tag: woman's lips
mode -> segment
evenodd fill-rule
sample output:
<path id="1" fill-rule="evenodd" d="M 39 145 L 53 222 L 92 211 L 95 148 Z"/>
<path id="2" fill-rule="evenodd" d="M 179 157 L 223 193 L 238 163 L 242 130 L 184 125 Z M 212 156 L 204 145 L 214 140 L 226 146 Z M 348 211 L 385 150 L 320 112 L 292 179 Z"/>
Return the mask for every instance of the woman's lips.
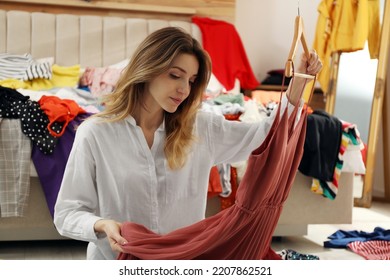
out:
<path id="1" fill-rule="evenodd" d="M 182 101 L 180 98 L 175 98 L 171 97 L 171 100 L 178 105 L 180 105 Z"/>

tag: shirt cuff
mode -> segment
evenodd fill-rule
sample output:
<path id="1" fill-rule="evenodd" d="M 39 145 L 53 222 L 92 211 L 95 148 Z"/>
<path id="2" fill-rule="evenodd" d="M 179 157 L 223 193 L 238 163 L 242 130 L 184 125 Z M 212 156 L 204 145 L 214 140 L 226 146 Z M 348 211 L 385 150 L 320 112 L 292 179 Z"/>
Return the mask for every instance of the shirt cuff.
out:
<path id="1" fill-rule="evenodd" d="M 83 230 L 85 234 L 85 236 L 89 241 L 94 242 L 98 241 L 98 240 L 106 237 L 106 235 L 102 233 L 98 233 L 96 231 L 95 233 L 94 226 L 97 221 L 102 219 L 103 218 L 96 216 L 92 216 L 94 217 L 90 217 L 84 224 L 84 228 Z"/>

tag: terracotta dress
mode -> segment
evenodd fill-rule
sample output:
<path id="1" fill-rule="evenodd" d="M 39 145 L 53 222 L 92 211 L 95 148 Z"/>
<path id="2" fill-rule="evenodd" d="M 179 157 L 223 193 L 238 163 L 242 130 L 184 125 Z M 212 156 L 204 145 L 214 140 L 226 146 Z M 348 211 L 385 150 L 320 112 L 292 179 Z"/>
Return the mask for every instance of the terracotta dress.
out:
<path id="1" fill-rule="evenodd" d="M 306 130 L 306 108 L 299 112 L 297 107 L 289 117 L 287 110 L 281 112 L 279 105 L 275 120 L 264 142 L 249 157 L 247 170 L 237 191 L 235 204 L 217 214 L 189 226 L 178 229 L 164 235 L 160 235 L 153 232 L 141 225 L 129 222 L 122 224 L 121 234 L 129 242 L 121 247 L 126 253 L 120 253 L 118 259 L 122 260 L 129 259 L 205 259 L 240 259 L 244 260 L 257 259 L 280 259 L 279 255 L 274 252 L 270 247 L 272 236 L 293 182 L 302 156 Z M 301 114 L 299 121 L 294 125 L 297 113 Z"/>

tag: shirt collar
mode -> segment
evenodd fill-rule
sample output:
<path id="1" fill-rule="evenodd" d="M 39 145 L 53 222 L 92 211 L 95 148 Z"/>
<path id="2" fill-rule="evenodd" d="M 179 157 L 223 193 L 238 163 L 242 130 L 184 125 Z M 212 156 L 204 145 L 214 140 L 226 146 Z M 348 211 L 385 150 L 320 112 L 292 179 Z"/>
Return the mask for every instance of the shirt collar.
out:
<path id="1" fill-rule="evenodd" d="M 137 126 L 135 119 L 130 115 L 128 115 L 125 119 L 128 123 L 135 127 L 136 126 Z M 165 119 L 164 117 L 163 121 L 157 130 L 158 131 L 165 131 Z"/>

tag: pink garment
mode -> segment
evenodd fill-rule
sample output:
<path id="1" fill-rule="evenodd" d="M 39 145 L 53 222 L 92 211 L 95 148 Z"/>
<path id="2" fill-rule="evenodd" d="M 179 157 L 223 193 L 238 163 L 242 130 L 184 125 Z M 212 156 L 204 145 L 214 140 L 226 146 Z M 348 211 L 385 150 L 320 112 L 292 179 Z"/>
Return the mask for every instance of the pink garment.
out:
<path id="1" fill-rule="evenodd" d="M 121 247 L 126 253 L 120 253 L 117 259 L 245 259 L 281 259 L 270 247 L 272 236 L 296 174 L 302 156 L 306 130 L 307 109 L 303 110 L 300 120 L 294 128 L 295 117 L 298 112 L 297 107 L 290 117 L 288 117 L 287 109 L 281 114 L 279 105 L 277 115 L 269 133 L 262 145 L 252 152 L 249 158 L 247 170 L 237 190 L 235 204 L 213 216 L 207 218 L 192 225 L 178 229 L 164 235 L 156 234 L 142 225 L 129 222 L 122 224 L 121 234 L 129 242 Z"/>
<path id="2" fill-rule="evenodd" d="M 91 67 L 87 67 L 84 72 L 80 79 L 80 86 L 89 86 L 90 92 L 94 95 L 100 95 L 107 94 L 111 93 L 114 89 L 114 87 L 120 76 L 122 69 L 111 68 L 105 67 L 96 67 L 98 68 Z"/>
<path id="3" fill-rule="evenodd" d="M 348 244 L 347 246 L 354 252 L 368 260 L 390 260 L 390 241 L 380 240 L 370 240 L 368 241 L 355 241 Z"/>

